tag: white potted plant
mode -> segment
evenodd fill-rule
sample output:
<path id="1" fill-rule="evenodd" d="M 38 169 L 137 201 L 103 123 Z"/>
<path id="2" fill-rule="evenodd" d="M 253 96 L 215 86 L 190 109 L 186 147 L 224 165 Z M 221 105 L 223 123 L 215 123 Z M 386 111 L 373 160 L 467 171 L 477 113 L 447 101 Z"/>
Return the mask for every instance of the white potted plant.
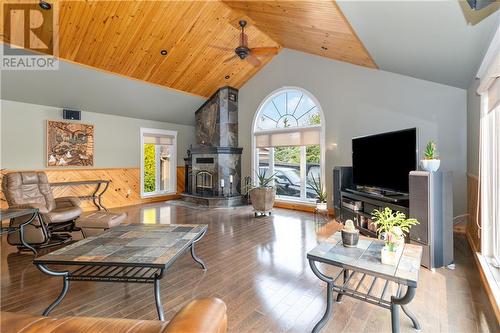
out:
<path id="1" fill-rule="evenodd" d="M 355 228 L 354 223 L 352 220 L 346 220 L 345 224 L 342 230 L 341 229 L 341 234 L 343 246 L 348 247 L 356 247 L 358 243 L 359 239 L 359 230 Z"/>
<path id="2" fill-rule="evenodd" d="M 432 172 L 436 172 L 439 169 L 440 165 L 440 160 L 438 156 L 437 149 L 437 144 L 433 141 L 429 141 L 426 146 L 426 148 L 424 152 L 424 158 L 425 159 L 421 160 L 421 164 L 422 168 L 426 171 Z"/>
<path id="3" fill-rule="evenodd" d="M 390 208 L 386 207 L 383 211 L 375 210 L 372 214 L 374 222 L 376 226 L 379 239 L 384 239 L 385 244 L 381 251 L 381 260 L 383 264 L 396 265 L 398 257 L 404 246 L 404 238 L 409 232 L 411 227 L 420 223 L 414 218 L 407 219 L 405 214 L 400 212 L 393 212 Z"/>
<path id="4" fill-rule="evenodd" d="M 327 194 L 321 181 L 320 178 L 316 179 L 313 174 L 309 180 L 308 179 L 308 184 L 314 192 L 315 192 L 317 201 L 316 206 L 317 210 L 323 210 L 321 211 L 327 210 Z"/>
<path id="5" fill-rule="evenodd" d="M 252 205 L 254 208 L 254 214 L 256 218 L 260 214 L 267 214 L 271 215 L 271 211 L 274 205 L 276 193 L 276 189 L 273 185 L 272 182 L 276 174 L 277 173 L 267 176 L 266 174 L 266 170 L 261 170 L 258 172 L 256 172 L 257 176 L 257 184 L 250 184 L 247 189 L 247 193 L 249 194 Z"/>

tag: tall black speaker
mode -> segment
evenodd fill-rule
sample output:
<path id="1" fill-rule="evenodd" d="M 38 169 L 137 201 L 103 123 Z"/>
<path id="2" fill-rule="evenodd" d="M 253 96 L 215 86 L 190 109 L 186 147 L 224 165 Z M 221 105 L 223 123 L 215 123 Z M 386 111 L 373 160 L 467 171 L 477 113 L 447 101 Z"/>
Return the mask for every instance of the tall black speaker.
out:
<path id="1" fill-rule="evenodd" d="M 422 246 L 423 250 L 422 265 L 430 269 L 446 266 L 453 264 L 453 207 L 452 172 L 437 172 L 411 171 L 409 177 L 409 197 L 410 201 L 409 216 L 418 220 L 419 223 L 411 228 L 409 237 L 411 242 Z"/>
<path id="2" fill-rule="evenodd" d="M 333 169 L 333 197 L 334 217 L 340 217 L 341 203 L 341 191 L 348 189 L 354 189 L 352 174 L 352 167 L 344 166 L 338 166 Z"/>

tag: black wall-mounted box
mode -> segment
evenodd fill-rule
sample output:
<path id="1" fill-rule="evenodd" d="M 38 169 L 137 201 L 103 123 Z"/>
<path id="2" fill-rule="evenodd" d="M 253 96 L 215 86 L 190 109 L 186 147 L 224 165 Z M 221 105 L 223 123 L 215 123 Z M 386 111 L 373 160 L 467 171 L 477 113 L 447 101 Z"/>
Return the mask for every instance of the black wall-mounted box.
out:
<path id="1" fill-rule="evenodd" d="M 65 109 L 63 109 L 63 119 L 70 120 L 81 120 L 81 111 Z"/>

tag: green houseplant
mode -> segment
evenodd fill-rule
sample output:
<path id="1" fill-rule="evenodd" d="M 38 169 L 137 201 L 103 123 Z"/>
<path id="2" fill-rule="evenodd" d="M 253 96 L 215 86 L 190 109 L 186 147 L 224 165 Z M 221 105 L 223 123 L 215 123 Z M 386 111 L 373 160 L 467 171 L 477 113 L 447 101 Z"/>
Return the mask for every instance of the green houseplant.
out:
<path id="1" fill-rule="evenodd" d="M 415 219 L 411 218 L 407 219 L 405 214 L 398 211 L 394 213 L 390 208 L 386 207 L 383 211 L 375 210 L 372 214 L 374 223 L 377 228 L 378 238 L 384 240 L 385 244 L 381 251 L 381 259 L 383 264 L 395 265 L 398 257 L 398 251 L 402 250 L 404 243 L 404 238 L 409 232 L 411 227 L 420 223 Z"/>
<path id="2" fill-rule="evenodd" d="M 319 176 L 317 180 L 312 174 L 311 177 L 308 181 L 308 184 L 311 189 L 315 192 L 317 201 L 317 206 L 315 207 L 319 210 L 326 210 L 327 208 L 327 194 L 321 181 Z"/>
<path id="3" fill-rule="evenodd" d="M 421 166 L 425 171 L 434 172 L 438 170 L 440 166 L 440 161 L 437 150 L 437 144 L 433 141 L 429 141 L 426 146 L 426 148 L 424 152 L 424 158 L 421 162 Z"/>
<path id="4" fill-rule="evenodd" d="M 262 215 L 268 214 L 271 215 L 271 210 L 274 205 L 276 193 L 276 189 L 273 184 L 273 181 L 276 174 L 268 175 L 267 170 L 261 169 L 257 172 L 256 170 L 256 183 L 250 183 L 246 191 L 249 194 L 252 205 L 254 209 L 254 214 L 256 218 L 259 214 Z"/>

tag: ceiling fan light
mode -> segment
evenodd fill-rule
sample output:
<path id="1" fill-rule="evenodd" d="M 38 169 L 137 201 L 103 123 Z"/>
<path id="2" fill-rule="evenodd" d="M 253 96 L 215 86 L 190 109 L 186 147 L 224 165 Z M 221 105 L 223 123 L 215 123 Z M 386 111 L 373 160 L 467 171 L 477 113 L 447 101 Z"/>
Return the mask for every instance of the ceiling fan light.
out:
<path id="1" fill-rule="evenodd" d="M 45 10 L 50 10 L 52 7 L 53 6 L 49 3 L 43 0 L 40 0 L 39 3 L 40 8 L 44 9 Z"/>

